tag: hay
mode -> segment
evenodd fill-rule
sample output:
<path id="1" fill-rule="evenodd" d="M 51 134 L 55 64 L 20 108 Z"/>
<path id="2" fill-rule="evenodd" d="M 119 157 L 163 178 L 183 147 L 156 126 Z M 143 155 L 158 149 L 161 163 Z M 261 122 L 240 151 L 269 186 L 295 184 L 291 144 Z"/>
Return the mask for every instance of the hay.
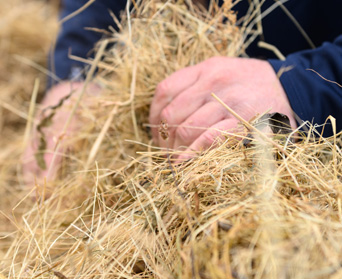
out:
<path id="1" fill-rule="evenodd" d="M 0 53 L 1 57 L 0 70 L 0 134 L 5 135 L 7 142 L 10 142 L 17 133 L 20 127 L 25 124 L 27 116 L 28 106 L 33 87 L 33 82 L 38 77 L 41 81 L 40 96 L 45 89 L 45 75 L 34 69 L 30 64 L 46 67 L 46 57 L 51 44 L 57 32 L 57 1 L 52 5 L 48 5 L 42 1 L 37 0 L 33 1 L 12 0 L 10 1 L 0 0 Z M 1 143 L 4 144 L 4 137 L 1 137 Z"/>
<path id="2" fill-rule="evenodd" d="M 103 86 L 102 96 L 85 96 L 90 102 L 81 102 L 76 114 L 87 123 L 74 138 L 65 139 L 64 144 L 73 145 L 73 151 L 67 154 L 59 178 L 37 186 L 38 199 L 31 209 L 22 205 L 30 200 L 19 201 L 13 212 L 22 218 L 8 217 L 16 225 L 16 230 L 2 234 L 0 274 L 10 278 L 212 278 L 341 278 L 342 237 L 341 170 L 342 153 L 339 147 L 339 137 L 321 139 L 313 129 L 303 141 L 296 143 L 280 139 L 266 140 L 262 137 L 248 148 L 229 135 L 216 147 L 181 165 L 172 167 L 164 155 L 174 152 L 152 146 L 146 128 L 148 109 L 156 84 L 175 70 L 199 62 L 216 54 L 232 56 L 240 56 L 248 28 L 236 28 L 234 15 L 230 11 L 231 4 L 228 0 L 222 8 L 212 6 L 208 13 L 181 3 L 166 3 L 150 0 L 137 7 L 130 16 L 122 21 L 121 33 L 113 33 L 108 42 L 117 42 L 105 55 L 95 80 Z M 48 200 L 44 195 L 46 188 L 54 188 Z M 228 22 L 220 22 L 225 16 Z M 254 22 L 251 17 L 245 22 Z"/>
<path id="3" fill-rule="evenodd" d="M 46 60 L 51 43 L 57 32 L 57 1 L 52 5 L 47 5 L 46 1 L 34 0 L 27 1 L 21 0 L 0 0 L 0 53 L 1 57 L 0 70 L 0 173 L 0 254 L 1 262 L 5 253 L 11 244 L 11 236 L 9 239 L 3 236 L 12 235 L 19 228 L 4 216 L 17 216 L 20 220 L 20 215 L 27 211 L 24 200 L 12 215 L 12 210 L 26 193 L 21 190 L 22 186 L 17 176 L 20 171 L 20 162 L 19 157 L 21 152 L 25 125 L 28 117 L 29 105 L 36 77 L 40 80 L 39 93 L 40 98 L 45 90 L 46 76 L 26 63 L 32 63 L 46 68 Z"/>
<path id="4" fill-rule="evenodd" d="M 5 212 L 14 207 L 17 201 L 18 194 L 15 190 L 20 188 L 15 178 L 16 166 L 21 150 L 22 134 L 28 118 L 28 109 L 34 81 L 37 77 L 40 81 L 39 92 L 40 99 L 45 89 L 45 75 L 32 67 L 28 64 L 34 64 L 42 67 L 46 67 L 46 59 L 50 45 L 57 31 L 57 7 L 45 3 L 41 1 L 28 1 L 14 0 L 12 1 L 0 1 L 0 53 L 1 57 L 0 70 L 0 143 L 1 147 L 0 156 L 0 191 L 2 208 Z M 6 218 L 2 216 L 0 218 L 1 227 L 4 232 L 13 228 Z"/>

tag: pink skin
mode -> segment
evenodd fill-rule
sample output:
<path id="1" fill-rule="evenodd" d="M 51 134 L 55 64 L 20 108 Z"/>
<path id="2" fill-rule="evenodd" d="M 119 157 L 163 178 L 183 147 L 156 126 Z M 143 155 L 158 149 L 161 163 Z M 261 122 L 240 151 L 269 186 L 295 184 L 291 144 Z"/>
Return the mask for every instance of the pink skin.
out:
<path id="1" fill-rule="evenodd" d="M 273 112 L 279 112 L 285 114 L 290 118 L 291 126 L 296 128 L 296 122 L 286 94 L 276 74 L 270 64 L 266 61 L 244 58 L 213 57 L 199 64 L 179 70 L 161 82 L 158 86 L 151 106 L 149 120 L 152 125 L 159 125 L 161 120 L 165 120 L 171 127 L 169 131 L 170 136 L 167 142 L 161 138 L 158 132 L 158 128 L 152 128 L 153 139 L 155 143 L 162 147 L 176 149 L 183 146 L 187 149 L 179 156 L 178 161 L 190 158 L 193 150 L 198 151 L 210 147 L 216 138 L 221 134 L 218 130 L 230 130 L 236 127 L 238 122 L 229 112 L 212 97 L 210 93 L 214 93 L 245 120 L 250 120 L 258 113 L 262 113 L 269 109 Z M 188 126 L 209 128 L 215 129 L 200 129 L 190 128 Z"/>
<path id="2" fill-rule="evenodd" d="M 237 126 L 238 121 L 226 111 L 224 107 L 211 97 L 211 93 L 214 93 L 241 116 L 247 120 L 271 108 L 273 112 L 279 112 L 289 116 L 292 127 L 296 127 L 293 113 L 286 95 L 273 69 L 268 62 L 254 59 L 219 57 L 214 57 L 194 66 L 185 68 L 176 72 L 159 84 L 151 106 L 150 115 L 150 124 L 158 126 L 163 119 L 171 126 L 169 130 L 169 138 L 168 143 L 160 137 L 157 126 L 152 129 L 154 142 L 162 147 L 168 147 L 175 149 L 185 145 L 186 149 L 179 157 L 178 161 L 191 157 L 190 151 L 208 148 L 220 134 L 219 130 L 229 130 Z M 47 175 L 53 156 L 53 152 L 47 152 L 44 157 L 48 168 L 44 171 L 37 165 L 34 157 L 38 144 L 37 134 L 35 134 L 25 152 L 23 158 L 23 172 L 25 181 L 30 185 L 41 182 Z M 64 138 L 72 135 L 78 128 L 81 123 L 74 118 L 65 134 L 61 134 L 70 112 L 74 99 L 68 101 L 69 105 L 64 105 L 55 116 L 52 126 L 45 129 L 48 150 L 53 150 L 59 137 Z M 42 104 L 42 108 L 57 104 L 60 99 L 69 94 L 71 90 L 82 88 L 83 83 L 76 83 L 64 82 L 50 89 Z M 49 179 L 53 179 L 61 162 L 62 156 L 57 155 Z M 91 85 L 87 91 L 97 94 L 101 91 L 97 86 Z M 206 128 L 201 129 L 188 128 L 190 126 Z M 60 149 L 58 153 L 63 153 L 64 149 Z"/>
<path id="3" fill-rule="evenodd" d="M 72 91 L 76 90 L 71 98 L 64 102 L 64 105 L 58 109 L 53 119 L 52 125 L 43 129 L 47 143 L 47 151 L 44 156 L 47 168 L 44 170 L 39 167 L 34 156 L 38 148 L 39 136 L 35 126 L 34 132 L 28 145 L 23 155 L 23 177 L 26 184 L 30 186 L 43 183 L 44 179 L 50 180 L 54 179 L 62 161 L 62 155 L 56 155 L 54 163 L 50 171 L 49 171 L 53 158 L 56 145 L 58 139 L 62 142 L 67 138 L 73 136 L 80 126 L 80 122 L 75 115 L 69 125 L 69 126 L 64 134 L 63 133 L 64 126 L 69 116 L 77 97 L 83 86 L 83 82 L 62 82 L 49 90 L 46 95 L 37 114 L 36 123 L 39 123 L 41 119 L 41 111 L 45 108 L 55 105 L 64 97 L 68 95 Z M 101 89 L 95 85 L 90 85 L 86 91 L 92 94 L 97 94 Z M 67 150 L 62 145 L 57 154 L 62 154 Z M 87 95 L 86 93 L 81 100 L 86 101 Z"/>

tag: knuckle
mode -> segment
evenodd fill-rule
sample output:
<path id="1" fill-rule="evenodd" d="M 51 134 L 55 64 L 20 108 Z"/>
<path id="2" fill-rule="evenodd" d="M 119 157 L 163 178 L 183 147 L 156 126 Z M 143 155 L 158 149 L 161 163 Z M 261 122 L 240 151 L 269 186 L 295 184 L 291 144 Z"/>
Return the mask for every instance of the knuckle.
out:
<path id="1" fill-rule="evenodd" d="M 189 143 L 191 140 L 192 132 L 191 134 L 191 129 L 184 126 L 179 126 L 176 131 L 176 136 L 180 141 L 181 142 L 185 144 Z"/>
<path id="2" fill-rule="evenodd" d="M 205 148 L 211 146 L 214 142 L 216 138 L 216 137 L 215 133 L 208 131 L 206 132 L 204 132 L 201 137 L 202 146 Z"/>
<path id="3" fill-rule="evenodd" d="M 209 86 L 213 86 L 218 84 L 216 83 L 223 83 L 227 78 L 227 69 L 223 68 L 225 67 L 220 59 L 220 57 L 213 57 L 206 61 L 207 62 L 203 65 L 203 69 L 206 73 L 206 82 L 207 80 Z"/>
<path id="4" fill-rule="evenodd" d="M 160 115 L 160 119 L 165 121 L 166 123 L 170 123 L 172 112 L 171 113 L 171 108 L 172 107 L 169 106 L 165 107 L 162 111 Z"/>
<path id="5" fill-rule="evenodd" d="M 156 88 L 156 97 L 159 98 L 165 98 L 168 94 L 170 88 L 169 83 L 167 80 L 164 80 L 158 84 Z"/>
<path id="6" fill-rule="evenodd" d="M 215 80 L 221 82 L 223 82 L 227 80 L 227 77 L 230 75 L 227 75 L 228 71 L 219 71 L 215 72 Z"/>

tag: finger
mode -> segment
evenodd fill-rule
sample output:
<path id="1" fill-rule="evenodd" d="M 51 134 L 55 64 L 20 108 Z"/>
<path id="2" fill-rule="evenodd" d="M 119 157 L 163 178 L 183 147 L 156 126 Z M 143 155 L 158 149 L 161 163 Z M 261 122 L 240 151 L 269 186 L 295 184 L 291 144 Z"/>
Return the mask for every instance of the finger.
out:
<path id="1" fill-rule="evenodd" d="M 160 121 L 160 115 L 163 109 L 178 95 L 182 92 L 196 83 L 199 77 L 200 73 L 198 66 L 191 66 L 177 71 L 167 78 L 158 84 L 155 95 L 152 101 L 150 110 L 149 121 L 151 124 L 158 125 Z"/>
<path id="2" fill-rule="evenodd" d="M 175 134 L 175 138 L 173 146 L 174 150 L 175 149 L 181 146 L 188 146 L 192 144 L 205 130 L 214 125 L 220 122 L 224 119 L 228 118 L 228 114 L 222 105 L 217 102 L 210 102 L 205 104 L 191 115 L 176 129 Z"/>
<path id="3" fill-rule="evenodd" d="M 208 92 L 201 83 L 198 82 L 193 86 L 186 90 L 176 97 L 176 98 L 173 102 L 163 109 L 158 120 L 160 124 L 161 119 L 162 120 L 169 124 L 169 146 L 173 148 L 174 144 L 177 127 L 198 111 L 201 107 L 205 106 L 208 100 L 206 97 Z M 156 141 L 162 146 L 163 146 L 160 135 L 156 134 L 160 138 Z"/>
<path id="4" fill-rule="evenodd" d="M 49 136 L 47 144 L 50 149 L 41 150 L 37 150 L 37 141 L 35 138 L 30 144 L 25 151 L 22 158 L 23 172 L 23 177 L 26 185 L 29 188 L 35 185 L 36 183 L 41 184 L 44 180 L 49 178 L 54 179 L 56 175 L 57 171 L 56 170 L 59 166 L 61 164 L 62 158 L 61 152 L 63 152 L 63 147 L 60 148 L 60 152 L 58 154 L 54 155 L 55 152 L 51 149 L 55 144 L 52 139 L 52 135 Z M 45 169 L 42 168 L 38 162 L 39 159 L 44 161 L 40 163 L 46 165 Z M 54 156 L 55 157 L 53 169 L 50 170 L 52 162 Z M 37 158 L 36 154 L 41 154 L 40 159 Z M 48 173 L 50 174 L 48 178 Z"/>
<path id="5" fill-rule="evenodd" d="M 194 157 L 196 155 L 196 151 L 201 151 L 207 149 L 213 145 L 218 139 L 224 136 L 224 132 L 233 132 L 237 126 L 238 120 L 234 118 L 228 118 L 230 119 L 225 119 L 219 122 L 211 127 L 200 135 L 177 159 L 177 163 L 179 163 Z"/>

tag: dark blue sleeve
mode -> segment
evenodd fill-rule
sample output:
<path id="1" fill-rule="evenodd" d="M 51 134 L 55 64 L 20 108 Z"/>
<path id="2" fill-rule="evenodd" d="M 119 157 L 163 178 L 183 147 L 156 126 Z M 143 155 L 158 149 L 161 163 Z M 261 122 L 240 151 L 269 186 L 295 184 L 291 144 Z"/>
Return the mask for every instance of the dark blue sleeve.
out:
<path id="1" fill-rule="evenodd" d="M 302 120 L 311 122 L 315 124 L 323 124 L 328 116 L 331 115 L 337 119 L 337 131 L 342 131 L 342 89 L 339 85 L 326 81 L 308 68 L 314 70 L 326 79 L 336 82 L 342 86 L 342 35 L 339 35 L 333 43 L 327 42 L 320 47 L 313 50 L 307 50 L 288 55 L 285 61 L 273 60 L 269 61 L 277 73 L 281 67 L 294 67 L 281 75 L 280 80 L 286 92 L 293 110 Z M 331 127 L 326 127 L 324 131 L 324 136 L 329 136 L 333 133 Z"/>
<path id="2" fill-rule="evenodd" d="M 85 66 L 83 63 L 74 61 L 68 58 L 68 53 L 84 58 L 93 57 L 93 49 L 94 45 L 104 34 L 89 30 L 86 30 L 87 27 L 95 27 L 95 28 L 108 30 L 109 25 L 116 28 L 115 23 L 109 13 L 110 9 L 119 19 L 120 12 L 126 7 L 126 0 L 97 0 L 87 8 L 84 11 L 62 24 L 60 32 L 57 39 L 56 46 L 54 50 L 52 64 L 50 60 L 50 67 L 60 79 L 64 80 L 69 78 L 71 73 L 71 69 L 75 67 L 79 67 L 83 68 Z M 62 0 L 61 19 L 77 10 L 86 4 L 89 1 L 83 0 Z"/>

